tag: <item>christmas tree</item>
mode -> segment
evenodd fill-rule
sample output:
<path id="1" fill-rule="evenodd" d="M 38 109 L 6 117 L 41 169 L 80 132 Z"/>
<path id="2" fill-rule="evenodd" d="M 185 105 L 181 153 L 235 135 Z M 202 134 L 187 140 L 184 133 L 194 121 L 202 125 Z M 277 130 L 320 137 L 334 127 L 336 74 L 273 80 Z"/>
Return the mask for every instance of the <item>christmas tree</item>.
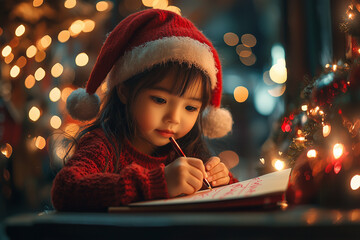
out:
<path id="1" fill-rule="evenodd" d="M 262 172 L 273 171 L 278 168 L 289 167 L 293 168 L 288 195 L 288 200 L 295 203 L 317 203 L 325 206 L 344 207 L 360 207 L 360 110 L 359 106 L 360 100 L 360 30 L 360 5 L 359 1 L 353 1 L 349 7 L 344 22 L 340 27 L 344 31 L 347 41 L 346 56 L 336 63 L 330 63 L 325 66 L 321 74 L 317 77 L 308 81 L 302 90 L 295 108 L 277 121 L 275 128 L 279 129 L 273 133 L 270 140 L 264 146 L 264 153 Z"/>

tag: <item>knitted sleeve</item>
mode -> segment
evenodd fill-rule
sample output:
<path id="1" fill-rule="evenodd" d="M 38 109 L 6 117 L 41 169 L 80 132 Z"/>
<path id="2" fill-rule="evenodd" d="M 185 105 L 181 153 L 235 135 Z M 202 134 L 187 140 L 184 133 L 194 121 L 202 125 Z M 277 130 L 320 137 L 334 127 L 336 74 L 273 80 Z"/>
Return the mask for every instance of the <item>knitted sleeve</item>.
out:
<path id="1" fill-rule="evenodd" d="M 134 163 L 127 166 L 118 173 L 105 172 L 104 170 L 114 154 L 109 146 L 107 140 L 93 134 L 89 133 L 81 139 L 76 152 L 56 176 L 53 183 L 51 194 L 53 206 L 60 211 L 102 211 L 111 206 L 118 206 L 141 200 L 149 200 L 169 197 L 168 196 L 164 173 L 164 165 L 151 170 L 144 168 Z"/>
<path id="2" fill-rule="evenodd" d="M 229 172 L 229 175 L 230 179 L 229 184 L 235 183 L 238 182 L 238 179 L 237 179 L 233 176 L 231 172 Z"/>

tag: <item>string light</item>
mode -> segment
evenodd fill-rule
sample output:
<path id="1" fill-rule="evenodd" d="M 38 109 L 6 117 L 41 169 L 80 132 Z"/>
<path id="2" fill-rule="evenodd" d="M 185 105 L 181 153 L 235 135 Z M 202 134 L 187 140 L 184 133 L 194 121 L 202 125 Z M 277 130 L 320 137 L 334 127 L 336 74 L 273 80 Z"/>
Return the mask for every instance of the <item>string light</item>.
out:
<path id="1" fill-rule="evenodd" d="M 50 122 L 51 127 L 53 127 L 55 129 L 61 128 L 60 127 L 62 123 L 61 118 L 58 116 L 55 115 L 51 117 Z"/>
<path id="2" fill-rule="evenodd" d="M 56 87 L 52 89 L 49 94 L 49 99 L 53 102 L 57 102 L 61 97 L 61 92 L 59 88 Z"/>
<path id="3" fill-rule="evenodd" d="M 75 61 L 76 65 L 79 66 L 84 66 L 88 63 L 89 59 L 88 55 L 85 53 L 80 53 L 76 56 Z"/>
<path id="4" fill-rule="evenodd" d="M 227 32 L 229 33 L 225 33 L 223 37 L 225 43 L 230 46 L 234 46 L 238 44 L 239 43 L 239 39 L 238 35 L 232 32 Z"/>
<path id="5" fill-rule="evenodd" d="M 70 31 L 68 30 L 65 30 L 61 31 L 58 35 L 58 41 L 62 43 L 63 43 L 69 40 L 69 39 L 71 35 Z"/>
<path id="6" fill-rule="evenodd" d="M 28 47 L 26 51 L 26 56 L 29 58 L 31 58 L 35 56 L 38 50 L 37 49 L 34 45 L 32 45 Z"/>
<path id="7" fill-rule="evenodd" d="M 96 10 L 100 12 L 102 12 L 108 10 L 109 6 L 109 3 L 106 1 L 99 1 L 96 5 Z"/>
<path id="8" fill-rule="evenodd" d="M 274 168 L 279 171 L 283 169 L 284 169 L 285 165 L 284 161 L 277 159 L 275 159 L 274 162 Z"/>
<path id="9" fill-rule="evenodd" d="M 310 158 L 316 158 L 317 154 L 317 151 L 314 149 L 310 149 L 307 153 L 307 157 Z"/>
<path id="10" fill-rule="evenodd" d="M 86 32 L 90 32 L 94 30 L 95 26 L 95 22 L 93 20 L 89 19 L 85 19 L 84 22 L 83 20 L 84 26 L 82 31 L 86 33 Z"/>
<path id="11" fill-rule="evenodd" d="M 255 36 L 251 34 L 245 34 L 241 36 L 241 40 L 244 45 L 248 47 L 254 47 L 256 45 L 257 41 Z"/>
<path id="12" fill-rule="evenodd" d="M 14 58 L 14 54 L 12 53 L 11 53 L 6 57 L 5 57 L 4 61 L 6 64 L 10 64 Z"/>
<path id="13" fill-rule="evenodd" d="M 69 87 L 65 87 L 62 91 L 61 93 L 61 97 L 62 101 L 66 102 L 67 99 L 70 94 L 72 93 L 73 89 Z"/>
<path id="14" fill-rule="evenodd" d="M 5 57 L 6 57 L 11 54 L 12 48 L 8 45 L 4 47 L 2 51 L 2 56 Z"/>
<path id="15" fill-rule="evenodd" d="M 326 124 L 324 125 L 322 131 L 323 129 L 323 137 L 325 137 L 325 138 L 329 136 L 331 131 L 331 126 L 332 125 Z"/>
<path id="16" fill-rule="evenodd" d="M 152 7 L 155 9 L 166 9 L 168 6 L 168 0 L 156 0 L 154 1 L 153 2 Z"/>
<path id="17" fill-rule="evenodd" d="M 49 47 L 52 41 L 52 38 L 48 35 L 43 36 L 37 43 L 37 47 L 41 50 L 44 50 Z"/>
<path id="18" fill-rule="evenodd" d="M 22 24 L 18 26 L 15 31 L 15 35 L 18 37 L 22 36 L 25 32 L 25 26 Z"/>
<path id="19" fill-rule="evenodd" d="M 306 112 L 308 109 L 308 105 L 302 105 L 301 108 L 302 111 Z"/>
<path id="20" fill-rule="evenodd" d="M 20 73 L 20 67 L 16 65 L 15 65 L 11 68 L 10 72 L 10 76 L 13 78 L 16 78 Z"/>
<path id="21" fill-rule="evenodd" d="M 51 69 L 51 72 L 52 76 L 56 78 L 60 76 L 63 72 L 63 67 L 60 63 L 56 63 Z"/>
<path id="22" fill-rule="evenodd" d="M 41 81 L 45 76 L 45 74 L 46 74 L 44 69 L 40 67 L 35 71 L 35 72 L 34 76 L 37 81 Z"/>
<path id="23" fill-rule="evenodd" d="M 85 25 L 83 21 L 81 20 L 77 20 L 73 22 L 69 28 L 69 29 L 71 36 L 75 37 L 76 36 L 83 30 Z"/>
<path id="24" fill-rule="evenodd" d="M 340 143 L 336 143 L 333 147 L 333 155 L 335 159 L 338 159 L 343 155 L 344 151 L 344 145 Z"/>
<path id="25" fill-rule="evenodd" d="M 26 88 L 31 89 L 35 84 L 35 80 L 34 76 L 30 74 L 31 75 L 26 76 L 28 77 L 26 78 L 24 83 Z"/>
<path id="26" fill-rule="evenodd" d="M 142 4 L 147 7 L 152 7 L 153 5 L 154 0 L 142 0 Z"/>
<path id="27" fill-rule="evenodd" d="M 42 62 L 46 57 L 46 53 L 43 51 L 37 51 L 36 55 L 35 56 L 35 61 L 38 62 Z"/>
<path id="28" fill-rule="evenodd" d="M 39 7 L 43 4 L 43 0 L 33 0 L 33 6 L 35 7 Z"/>
<path id="29" fill-rule="evenodd" d="M 248 89 L 242 86 L 239 86 L 234 89 L 234 97 L 236 101 L 240 103 L 244 102 L 248 99 L 249 93 Z"/>
<path id="30" fill-rule="evenodd" d="M 360 175 L 357 175 L 357 174 L 353 176 L 350 181 L 350 186 L 352 190 L 356 190 L 359 189 L 360 185 Z"/>
<path id="31" fill-rule="evenodd" d="M 42 150 L 46 145 L 46 141 L 44 137 L 40 136 L 38 136 L 35 141 L 35 145 L 38 149 Z"/>
<path id="32" fill-rule="evenodd" d="M 12 154 L 13 150 L 11 145 L 7 143 L 3 144 L 5 145 L 1 145 L 0 150 L 3 155 L 7 158 L 10 158 Z"/>
<path id="33" fill-rule="evenodd" d="M 77 3 L 76 0 L 66 0 L 64 3 L 64 7 L 70 9 L 75 7 Z"/>
<path id="34" fill-rule="evenodd" d="M 31 120 L 35 122 L 36 121 L 40 118 L 41 113 L 39 109 L 40 108 L 38 108 L 34 106 L 29 110 L 29 115 L 28 115 Z"/>

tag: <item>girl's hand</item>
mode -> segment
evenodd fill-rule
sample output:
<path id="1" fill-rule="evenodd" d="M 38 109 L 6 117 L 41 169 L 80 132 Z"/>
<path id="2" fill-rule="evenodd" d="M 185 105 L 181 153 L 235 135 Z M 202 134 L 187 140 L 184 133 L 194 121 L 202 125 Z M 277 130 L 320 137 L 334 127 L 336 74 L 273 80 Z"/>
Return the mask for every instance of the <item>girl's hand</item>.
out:
<path id="1" fill-rule="evenodd" d="M 224 163 L 221 162 L 219 157 L 211 157 L 205 165 L 208 177 L 207 178 L 207 179 L 211 184 L 214 187 L 228 184 L 230 180 L 229 174 L 229 170 L 227 168 Z"/>
<path id="2" fill-rule="evenodd" d="M 201 188 L 203 184 L 203 180 L 206 176 L 205 168 L 202 160 L 195 158 L 180 157 L 171 163 L 166 166 L 164 170 L 165 172 L 165 180 L 166 178 L 168 192 L 170 197 L 174 197 L 183 194 L 191 194 L 197 191 Z"/>

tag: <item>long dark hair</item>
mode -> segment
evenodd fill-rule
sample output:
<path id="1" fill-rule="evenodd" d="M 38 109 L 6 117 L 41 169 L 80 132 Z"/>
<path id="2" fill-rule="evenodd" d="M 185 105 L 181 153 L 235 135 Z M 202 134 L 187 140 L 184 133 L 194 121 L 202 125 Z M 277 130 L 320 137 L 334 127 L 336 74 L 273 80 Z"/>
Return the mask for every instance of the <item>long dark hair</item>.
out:
<path id="1" fill-rule="evenodd" d="M 118 171 L 118 160 L 121 150 L 122 144 L 126 138 L 130 140 L 136 135 L 136 128 L 130 111 L 134 100 L 142 90 L 146 89 L 162 81 L 164 76 L 174 71 L 177 78 L 172 89 L 172 93 L 181 96 L 186 92 L 187 88 L 201 77 L 202 81 L 202 107 L 200 110 L 199 116 L 193 128 L 185 136 L 178 140 L 185 154 L 205 160 L 210 155 L 202 135 L 201 124 L 203 110 L 209 103 L 211 95 L 211 90 L 209 77 L 202 71 L 195 66 L 177 62 L 166 62 L 168 63 L 156 65 L 152 68 L 134 76 L 126 81 L 122 83 L 128 94 L 126 104 L 122 103 L 118 96 L 117 87 L 113 87 L 103 100 L 100 112 L 95 120 L 84 128 L 76 137 L 77 141 L 87 133 L 95 129 L 100 128 L 104 131 L 106 136 L 112 144 L 116 154 L 114 162 L 116 162 L 115 171 Z M 169 144 L 163 147 L 159 147 L 153 155 L 160 155 L 164 152 L 171 152 L 170 156 L 171 160 L 177 157 Z"/>

